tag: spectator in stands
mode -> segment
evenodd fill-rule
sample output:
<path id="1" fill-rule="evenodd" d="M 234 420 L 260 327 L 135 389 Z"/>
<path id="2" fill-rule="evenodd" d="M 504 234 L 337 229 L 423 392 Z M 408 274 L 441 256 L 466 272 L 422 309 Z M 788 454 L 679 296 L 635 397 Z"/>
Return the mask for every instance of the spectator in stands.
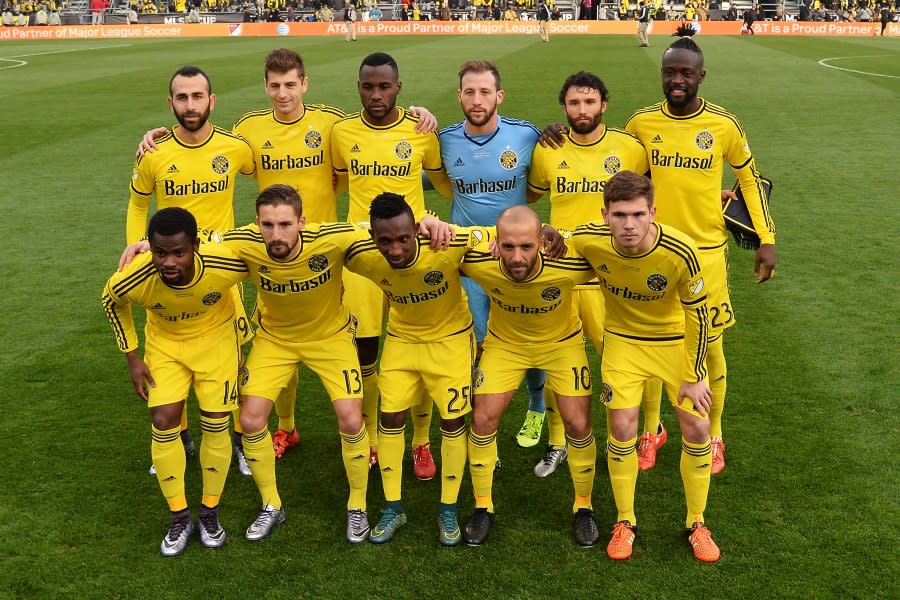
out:
<path id="1" fill-rule="evenodd" d="M 105 0 L 91 0 L 90 5 L 90 9 L 92 16 L 92 25 L 99 25 L 103 24 L 103 14 L 110 4 Z"/>
<path id="2" fill-rule="evenodd" d="M 860 22 L 872 22 L 872 14 L 870 10 L 867 5 L 862 5 L 856 15 L 856 20 Z"/>
<path id="3" fill-rule="evenodd" d="M 48 14 L 45 5 L 41 5 L 35 14 L 35 26 L 48 26 Z"/>
<path id="4" fill-rule="evenodd" d="M 696 8 L 693 2 L 688 1 L 685 5 L 684 14 L 684 20 L 689 22 L 693 21 L 696 15 Z"/>
<path id="5" fill-rule="evenodd" d="M 799 10 L 799 21 L 806 22 L 810 21 L 810 15 L 809 0 L 805 0 L 800 3 Z"/>
<path id="6" fill-rule="evenodd" d="M 58 10 L 53 9 L 50 13 L 48 19 L 48 26 L 61 26 L 61 19 Z"/>
<path id="7" fill-rule="evenodd" d="M 133 5 L 129 7 L 126 11 L 126 24 L 134 24 L 138 23 L 138 14 Z"/>
<path id="8" fill-rule="evenodd" d="M 196 6 L 192 6 L 185 18 L 185 23 L 195 24 L 199 24 L 201 22 L 199 10 Z"/>
<path id="9" fill-rule="evenodd" d="M 593 10 L 594 6 L 593 4 L 593 0 L 581 0 L 581 9 L 580 20 L 594 20 L 595 16 Z"/>
<path id="10" fill-rule="evenodd" d="M 382 12 L 379 6 L 377 5 L 373 5 L 369 13 L 369 17 L 370 21 L 380 21 L 382 18 Z"/>
<path id="11" fill-rule="evenodd" d="M 562 16 L 559 6 L 554 6 L 551 12 L 551 19 L 554 20 L 561 20 Z"/>
<path id="12" fill-rule="evenodd" d="M 890 8 L 887 2 L 883 1 L 880 7 L 880 22 L 881 24 L 880 35 L 884 37 L 885 30 L 892 17 Z"/>
<path id="13" fill-rule="evenodd" d="M 440 21 L 451 21 L 452 17 L 449 5 L 447 1 L 440 3 Z"/>

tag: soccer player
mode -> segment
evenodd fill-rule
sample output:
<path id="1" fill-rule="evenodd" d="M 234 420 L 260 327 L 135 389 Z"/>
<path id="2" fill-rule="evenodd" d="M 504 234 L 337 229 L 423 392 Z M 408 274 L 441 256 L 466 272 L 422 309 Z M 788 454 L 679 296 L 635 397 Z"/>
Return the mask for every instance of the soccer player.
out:
<path id="1" fill-rule="evenodd" d="M 438 406 L 442 439 L 441 494 L 438 512 L 439 542 L 448 547 L 461 542 L 456 505 L 466 460 L 465 415 L 471 411 L 471 381 L 475 346 L 471 315 L 467 309 L 458 269 L 460 261 L 468 250 L 489 237 L 485 229 L 457 230 L 456 237 L 445 251 L 428 250 L 429 240 L 416 235 L 418 228 L 412 210 L 401 196 L 387 192 L 378 195 L 371 204 L 369 221 L 372 239 L 354 244 L 347 253 L 347 267 L 377 283 L 384 292 L 390 306 L 386 337 L 380 364 L 379 387 L 381 395 L 381 412 L 378 441 L 379 464 L 386 503 L 378 524 L 370 530 L 369 539 L 375 543 L 388 542 L 407 519 L 401 500 L 402 464 L 405 443 L 404 432 L 407 411 L 423 392 Z"/>
<path id="2" fill-rule="evenodd" d="M 570 245 L 595 267 L 606 301 L 605 339 L 600 371 L 604 382 L 601 398 L 608 411 L 610 428 L 607 463 L 618 516 L 607 551 L 610 558 L 623 561 L 632 555 L 636 526 L 634 499 L 638 468 L 636 452 L 637 422 L 642 390 L 647 380 L 658 378 L 664 381 L 682 431 L 681 471 L 687 507 L 686 527 L 695 556 L 704 562 L 716 562 L 720 553 L 703 521 L 710 479 L 711 449 L 707 414 L 711 397 L 705 364 L 708 332 L 707 287 L 696 247 L 691 239 L 673 227 L 656 225 L 652 183 L 647 177 L 622 170 L 605 183 L 603 217 L 606 225 L 588 224 L 575 229 Z"/>
<path id="3" fill-rule="evenodd" d="M 211 83 L 205 72 L 194 66 L 183 66 L 170 79 L 168 103 L 179 124 L 159 140 L 157 152 L 138 156 L 133 169 L 126 223 L 126 241 L 130 244 L 138 241 L 144 234 L 151 197 L 155 195 L 157 209 L 176 206 L 190 210 L 202 228 L 223 231 L 234 227 L 233 197 L 237 173 L 252 175 L 255 171 L 252 151 L 246 142 L 233 134 L 210 123 L 208 118 L 215 107 L 216 97 L 211 91 Z M 233 292 L 244 342 L 250 339 L 251 332 L 241 299 L 239 288 L 235 287 Z M 185 413 L 182 423 L 182 440 L 189 454 L 193 451 Z M 249 474 L 240 451 L 236 449 L 241 470 Z"/>
<path id="4" fill-rule="evenodd" d="M 735 173 L 761 244 L 756 253 L 754 271 L 757 283 L 763 283 L 773 276 L 776 264 L 775 228 L 747 137 L 736 116 L 696 95 L 706 75 L 702 51 L 691 38 L 681 38 L 670 45 L 663 56 L 661 72 L 664 101 L 638 110 L 626 121 L 625 129 L 639 138 L 647 149 L 652 177 L 658 192 L 656 202 L 660 221 L 678 228 L 695 240 L 699 248 L 709 296 L 710 335 L 708 355 L 709 379 L 713 397 L 710 415 L 713 455 L 713 475 L 725 468 L 722 420 L 726 394 L 726 365 L 722 334 L 735 323 L 728 287 L 728 240 L 722 211 L 721 190 L 724 167 L 727 162 Z M 645 405 L 645 414 L 653 409 Z"/>
<path id="5" fill-rule="evenodd" d="M 417 119 L 395 103 L 402 87 L 396 61 L 385 53 L 373 53 L 364 58 L 359 68 L 358 90 L 363 109 L 336 123 L 333 127 L 331 145 L 333 165 L 337 174 L 348 176 L 349 194 L 348 221 L 361 222 L 367 220 L 371 199 L 386 190 L 403 196 L 418 219 L 425 213 L 422 173 L 432 174 L 441 171 L 441 158 L 438 139 L 435 133 L 419 133 L 416 128 Z M 378 389 L 376 364 L 384 314 L 384 294 L 375 284 L 360 275 L 344 272 L 344 299 L 359 322 L 357 337 L 364 391 L 363 412 L 371 436 L 370 465 L 377 461 L 377 417 Z M 413 441 L 414 474 L 420 479 L 431 479 L 436 473 L 428 436 L 432 405 L 428 398 L 423 398 L 413 411 L 414 436 Z"/>
<path id="6" fill-rule="evenodd" d="M 592 513 L 591 497 L 596 459 L 596 448 L 590 420 L 591 376 L 582 336 L 582 326 L 573 303 L 572 288 L 593 278 L 593 270 L 585 260 L 571 256 L 549 261 L 541 252 L 541 222 L 536 212 L 526 206 L 514 206 L 504 211 L 497 220 L 497 242 L 500 258 L 495 260 L 487 249 L 469 251 L 462 265 L 463 272 L 477 281 L 487 291 L 492 303 L 484 353 L 475 374 L 475 399 L 468 448 L 470 470 L 475 498 L 475 511 L 463 530 L 464 539 L 468 545 L 482 545 L 486 540 L 494 520 L 492 492 L 493 475 L 497 452 L 496 436 L 500 420 L 527 368 L 541 368 L 547 373 L 547 386 L 556 394 L 569 448 L 569 465 L 575 489 L 574 514 L 574 531 L 576 542 L 583 546 L 595 545 L 600 535 Z"/>
<path id="7" fill-rule="evenodd" d="M 494 226 L 499 214 L 508 207 L 525 204 L 527 200 L 527 179 L 532 151 L 540 133 L 531 123 L 499 115 L 497 111 L 505 96 L 496 64 L 485 60 L 471 60 L 463 64 L 459 72 L 458 97 L 465 119 L 443 129 L 439 133 L 442 160 L 446 174 L 436 174 L 435 187 L 452 201 L 450 222 L 464 226 Z M 539 443 L 545 416 L 543 371 L 531 369 L 525 375 L 531 399 L 525 421 L 516 438 L 521 447 L 533 447 Z M 466 276 L 462 280 L 474 322 L 474 329 L 480 358 L 486 333 L 490 301 L 479 285 Z M 564 440 L 561 420 L 551 411 L 551 441 L 557 436 L 560 450 L 553 452 L 550 461 L 542 459 L 535 470 L 540 477 L 553 473 L 564 457 Z"/>
<path id="8" fill-rule="evenodd" d="M 600 213 L 605 182 L 616 173 L 624 169 L 642 173 L 648 172 L 649 166 L 644 146 L 632 135 L 622 130 L 608 127 L 601 122 L 608 106 L 609 92 L 604 82 L 595 74 L 582 71 L 568 77 L 562 85 L 558 99 L 565 112 L 568 125 L 562 146 L 556 149 L 539 145 L 535 146 L 528 181 L 528 199 L 533 203 L 549 193 L 550 211 L 550 224 L 554 227 L 571 231 L 578 225 L 596 220 Z M 595 279 L 575 289 L 575 303 L 587 337 L 599 355 L 602 351 L 604 303 L 598 280 Z M 648 383 L 647 396 L 658 398 L 661 388 L 660 382 Z M 551 440 L 547 457 L 552 458 L 551 452 L 567 452 L 565 446 Z M 666 431 L 662 428 L 658 448 L 665 442 Z"/>
<path id="9" fill-rule="evenodd" d="M 125 354 L 135 391 L 148 406 L 152 419 L 151 455 L 161 489 L 171 512 L 171 525 L 160 546 L 163 556 L 173 556 L 183 552 L 194 527 L 185 492 L 186 453 L 180 438 L 180 422 L 192 383 L 199 403 L 203 435 L 200 452 L 203 484 L 203 494 L 199 514 L 200 540 L 206 548 L 223 546 L 227 536 L 219 521 L 219 506 L 231 458 L 228 430 L 230 413 L 237 408 L 237 386 L 240 338 L 231 288 L 247 276 L 247 267 L 223 247 L 205 247 L 200 251 L 196 220 L 184 208 L 170 207 L 161 210 L 150 219 L 147 235 L 151 251 L 109 278 L 102 295 L 102 305 L 114 332 L 120 350 Z M 147 309 L 144 358 L 137 355 L 138 343 L 131 306 L 137 304 Z"/>

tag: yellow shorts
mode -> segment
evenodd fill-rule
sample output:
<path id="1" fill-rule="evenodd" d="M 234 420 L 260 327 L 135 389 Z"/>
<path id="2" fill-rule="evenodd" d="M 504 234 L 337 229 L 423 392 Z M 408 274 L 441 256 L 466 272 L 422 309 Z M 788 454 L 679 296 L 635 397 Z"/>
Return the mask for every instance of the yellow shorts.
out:
<path id="1" fill-rule="evenodd" d="M 710 337 L 721 334 L 723 330 L 732 327 L 736 322 L 730 298 L 728 279 L 728 246 L 726 245 L 721 248 L 699 252 L 699 257 L 708 294 Z"/>
<path id="2" fill-rule="evenodd" d="M 601 363 L 601 372 L 603 383 L 600 400 L 609 409 L 626 409 L 640 407 L 645 382 L 655 378 L 663 380 L 671 405 L 698 417 L 703 418 L 693 407 L 692 401 L 686 398 L 678 405 L 677 398 L 683 375 L 684 343 L 652 345 L 636 344 L 613 334 L 608 334 L 604 339 L 604 347 Z"/>
<path id="3" fill-rule="evenodd" d="M 599 354 L 602 350 L 602 343 L 604 330 L 605 306 L 602 290 L 598 284 L 597 286 L 576 287 L 573 296 L 574 307 L 581 319 L 585 337 L 592 343 Z"/>
<path id="4" fill-rule="evenodd" d="M 186 401 L 192 382 L 200 409 L 205 412 L 230 412 L 237 409 L 238 393 L 237 386 L 240 351 L 239 337 L 235 321 L 229 321 L 211 330 L 208 334 L 187 340 L 171 340 L 147 330 L 144 359 L 156 384 L 155 388 L 149 388 L 148 408 Z"/>
<path id="5" fill-rule="evenodd" d="M 240 391 L 242 395 L 263 397 L 273 401 L 286 386 L 302 362 L 318 375 L 331 400 L 362 397 L 362 382 L 355 340 L 355 324 L 351 316 L 351 321 L 341 330 L 329 337 L 313 341 L 294 342 L 274 337 L 262 329 L 258 330 L 247 360 Z"/>
<path id="6" fill-rule="evenodd" d="M 382 327 L 385 311 L 385 299 L 383 291 L 372 281 L 362 276 L 344 269 L 343 273 L 343 303 L 357 319 L 357 337 L 362 338 L 380 337 L 382 333 Z"/>
<path id="7" fill-rule="evenodd" d="M 499 394 L 518 389 L 520 382 L 529 368 L 537 368 L 546 371 L 546 387 L 561 396 L 591 396 L 591 372 L 581 335 L 577 335 L 576 342 L 549 344 L 542 346 L 517 346 L 500 341 L 489 332 L 485 341 L 483 353 L 474 377 L 475 393 L 480 394 Z"/>
<path id="8" fill-rule="evenodd" d="M 471 412 L 472 372 L 475 349 L 475 335 L 471 330 L 467 333 L 460 334 L 439 342 L 421 343 L 409 342 L 393 336 L 386 336 L 381 360 L 378 383 L 381 396 L 381 413 L 403 412 L 418 402 L 422 392 L 426 392 L 436 404 L 442 419 L 454 419 Z"/>

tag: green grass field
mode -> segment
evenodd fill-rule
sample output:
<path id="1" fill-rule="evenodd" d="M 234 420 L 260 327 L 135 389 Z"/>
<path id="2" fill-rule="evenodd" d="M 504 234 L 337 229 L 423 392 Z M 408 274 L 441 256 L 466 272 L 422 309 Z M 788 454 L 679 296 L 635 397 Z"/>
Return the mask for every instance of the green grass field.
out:
<path id="1" fill-rule="evenodd" d="M 364 38 L 354 45 L 323 38 L 2 43 L 0 58 L 17 57 L 25 66 L 0 70 L 0 104 L 5 119 L 0 146 L 3 287 L 0 310 L 7 320 L 0 337 L 0 597 L 5 597 L 528 598 L 900 598 L 900 557 L 898 360 L 898 269 L 889 240 L 895 239 L 900 148 L 896 106 L 900 97 L 900 46 L 892 39 L 697 38 L 706 53 L 707 78 L 701 94 L 740 116 L 762 172 L 776 182 L 771 207 L 778 226 L 779 275 L 761 288 L 752 283 L 752 254 L 733 249 L 732 292 L 739 322 L 726 338 L 730 375 L 726 428 L 728 468 L 712 482 L 707 519 L 723 552 L 719 564 L 702 565 L 693 558 L 680 530 L 683 514 L 677 436 L 661 451 L 657 468 L 639 477 L 637 506 L 640 527 L 635 557 L 621 565 L 606 559 L 605 544 L 583 551 L 571 539 L 571 483 L 566 469 L 543 481 L 530 472 L 543 449 L 519 450 L 511 441 L 524 413 L 524 400 L 514 401 L 500 432 L 502 467 L 494 487 L 498 521 L 486 547 L 441 549 L 435 539 L 439 480 L 418 483 L 407 468 L 403 492 L 410 522 L 388 546 L 350 545 L 343 538 L 346 492 L 333 416 L 321 385 L 304 370 L 297 412 L 304 441 L 277 468 L 288 520 L 261 544 L 247 543 L 242 531 L 255 518 L 259 502 L 255 485 L 232 468 L 221 517 L 231 539 L 222 550 L 208 551 L 194 538 L 183 556 L 164 560 L 157 550 L 169 518 L 155 478 L 149 476 L 149 415 L 134 394 L 99 303 L 100 291 L 122 248 L 132 153 L 145 129 L 174 122 L 165 101 L 169 76 L 185 62 L 206 68 L 219 99 L 212 121 L 228 127 L 245 111 L 268 105 L 262 86 L 262 56 L 276 45 L 289 44 L 304 55 L 311 84 L 306 100 L 357 109 L 355 81 L 359 61 L 370 51 L 389 51 L 401 64 L 402 103 L 428 106 L 444 125 L 462 118 L 455 98 L 458 65 L 470 57 L 496 60 L 508 95 L 501 112 L 542 124 L 564 119 L 555 97 L 565 76 L 581 68 L 601 74 L 612 92 L 606 123 L 619 127 L 632 110 L 661 99 L 658 66 L 666 38 L 652 38 L 652 49 L 638 49 L 633 37 L 557 37 L 547 46 L 534 37 L 460 37 Z M 593 503 L 602 531 L 611 528 L 615 513 L 605 468 L 600 464 Z M 256 183 L 240 180 L 236 202 L 240 223 L 250 220 Z M 197 507 L 200 469 L 194 459 L 188 465 L 189 500 Z M 379 477 L 372 474 L 368 499 L 373 521 L 382 500 Z M 460 518 L 471 513 L 471 491 L 467 480 L 461 493 Z M 871 74 L 823 68 L 817 60 L 845 56 L 833 65 Z M 662 417 L 673 432 L 678 428 L 668 407 Z M 595 430 L 603 430 L 604 417 L 594 405 Z M 430 198 L 444 215 L 447 204 Z"/>

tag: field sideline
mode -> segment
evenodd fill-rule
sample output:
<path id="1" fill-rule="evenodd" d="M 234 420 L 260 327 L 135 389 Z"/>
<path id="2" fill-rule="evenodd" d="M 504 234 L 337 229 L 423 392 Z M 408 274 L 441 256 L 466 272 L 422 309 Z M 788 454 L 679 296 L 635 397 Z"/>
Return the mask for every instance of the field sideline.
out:
<path id="1" fill-rule="evenodd" d="M 728 334 L 729 398 L 725 416 L 728 468 L 712 482 L 706 519 L 723 553 L 719 564 L 699 564 L 680 533 L 683 511 L 675 416 L 665 407 L 662 418 L 673 433 L 654 470 L 639 477 L 637 511 L 640 523 L 634 558 L 622 564 L 607 560 L 604 543 L 584 551 L 571 541 L 571 485 L 567 468 L 542 481 L 530 472 L 544 449 L 519 450 L 512 441 L 525 410 L 523 397 L 513 402 L 498 436 L 503 464 L 495 486 L 497 523 L 485 547 L 443 549 L 437 545 L 436 516 L 439 481 L 417 482 L 406 468 L 403 498 L 410 521 L 387 546 L 349 545 L 344 538 L 346 488 L 333 415 L 321 385 L 304 369 L 297 408 L 302 443 L 277 466 L 288 521 L 258 545 L 243 540 L 243 530 L 257 515 L 259 498 L 253 482 L 232 470 L 222 502 L 222 521 L 231 539 L 223 550 L 206 551 L 195 535 L 184 556 L 164 560 L 158 551 L 169 518 L 156 480 L 149 476 L 149 415 L 134 393 L 98 300 L 121 249 L 134 146 L 146 129 L 175 122 L 165 103 L 169 76 L 186 62 L 207 70 L 219 101 L 210 121 L 227 128 L 246 111 L 269 106 L 262 85 L 264 53 L 283 44 L 303 54 L 311 84 L 305 100 L 357 111 L 356 74 L 360 60 L 371 51 L 388 51 L 400 64 L 401 104 L 428 106 L 444 126 L 462 118 L 455 96 L 458 66 L 471 57 L 497 61 L 507 95 L 500 113 L 543 125 L 565 119 L 556 99 L 563 78 L 581 68 L 601 75 L 612 93 L 605 123 L 619 127 L 633 110 L 660 100 L 659 59 L 669 38 L 651 37 L 651 49 L 638 48 L 635 36 L 557 36 L 547 45 L 534 36 L 361 38 L 355 45 L 324 38 L 20 42 L 0 43 L 0 101 L 5 119 L 0 151 L 3 286 L 0 311 L 8 320 L 0 335 L 0 474 L 0 598 L 104 597 L 449 598 L 459 595 L 520 599 L 604 595 L 610 598 L 897 598 L 900 555 L 898 360 L 898 272 L 895 247 L 899 152 L 900 46 L 892 39 L 851 38 L 699 37 L 708 74 L 700 94 L 739 115 L 762 173 L 776 182 L 771 206 L 778 230 L 778 276 L 760 288 L 752 282 L 753 254 L 733 247 L 731 280 L 738 325 Z M 606 469 L 599 463 L 593 505 L 602 532 L 611 528 L 615 515 Z M 251 220 L 256 184 L 246 179 L 239 181 L 235 207 L 239 224 Z M 368 496 L 370 519 L 374 524 L 383 499 L 379 476 L 371 475 Z M 188 462 L 188 496 L 195 510 L 199 502 L 199 463 Z M 472 511 L 468 474 L 460 498 L 461 521 Z M 446 217 L 449 205 L 432 194 L 428 200 Z M 595 432 L 604 430 L 604 417 L 594 402 Z M 199 416 L 193 406 L 192 429 L 199 442 Z"/>

